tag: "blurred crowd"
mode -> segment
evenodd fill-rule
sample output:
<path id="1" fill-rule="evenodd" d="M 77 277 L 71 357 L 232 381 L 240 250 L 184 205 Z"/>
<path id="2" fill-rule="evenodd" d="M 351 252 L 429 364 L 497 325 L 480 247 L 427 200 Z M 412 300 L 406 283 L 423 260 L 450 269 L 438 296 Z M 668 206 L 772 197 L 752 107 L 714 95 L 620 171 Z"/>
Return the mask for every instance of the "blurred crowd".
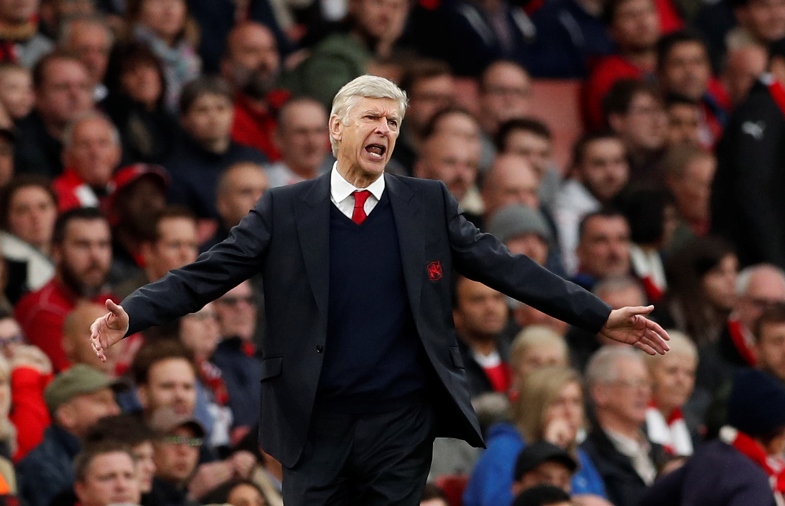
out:
<path id="1" fill-rule="evenodd" d="M 409 105 L 388 172 L 442 181 L 473 223 L 539 264 L 591 291 L 613 308 L 654 304 L 653 318 L 670 331 L 670 353 L 655 358 L 602 340 L 463 276 L 454 276 L 453 313 L 462 361 L 488 448 L 480 451 L 453 439 L 437 439 L 424 506 L 735 504 L 785 505 L 785 24 L 784 0 L 0 0 L 0 500 L 3 504 L 107 506 L 111 504 L 281 506 L 281 467 L 257 442 L 264 310 L 261 278 L 247 280 L 195 314 L 127 338 L 98 361 L 89 344 L 89 324 L 104 313 L 106 298 L 118 301 L 225 239 L 266 190 L 325 175 L 333 166 L 327 123 L 333 95 L 348 81 L 364 73 L 388 77 L 408 92 Z"/>

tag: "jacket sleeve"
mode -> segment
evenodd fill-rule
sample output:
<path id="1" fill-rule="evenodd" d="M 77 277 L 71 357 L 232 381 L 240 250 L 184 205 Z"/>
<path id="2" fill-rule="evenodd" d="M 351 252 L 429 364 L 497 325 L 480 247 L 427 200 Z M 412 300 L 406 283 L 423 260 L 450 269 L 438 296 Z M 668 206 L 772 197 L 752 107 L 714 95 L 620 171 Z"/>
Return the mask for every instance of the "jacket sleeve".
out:
<path id="1" fill-rule="evenodd" d="M 228 238 L 204 253 L 193 263 L 172 271 L 160 280 L 140 288 L 125 299 L 121 304 L 130 317 L 130 327 L 126 335 L 130 335 L 151 326 L 165 323 L 198 310 L 207 303 L 216 299 L 243 281 L 259 271 L 271 239 L 272 229 L 272 200 L 274 191 L 267 191 L 250 212 L 230 233 Z"/>
<path id="2" fill-rule="evenodd" d="M 489 234 L 482 233 L 463 216 L 458 204 L 442 183 L 441 187 L 444 199 L 448 233 L 454 268 L 461 274 L 484 284 L 556 318 L 596 334 L 606 322 L 610 313 L 610 307 L 598 298 L 584 289 L 555 275 L 526 256 L 511 254 L 504 244 Z"/>

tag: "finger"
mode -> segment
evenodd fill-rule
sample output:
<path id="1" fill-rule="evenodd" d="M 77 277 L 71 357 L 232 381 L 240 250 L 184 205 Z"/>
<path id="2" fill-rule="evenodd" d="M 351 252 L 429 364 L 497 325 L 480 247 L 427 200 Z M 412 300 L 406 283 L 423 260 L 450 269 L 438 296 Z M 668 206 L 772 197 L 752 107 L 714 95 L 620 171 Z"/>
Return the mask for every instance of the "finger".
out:
<path id="1" fill-rule="evenodd" d="M 118 317 L 122 315 L 123 311 L 122 307 L 110 299 L 107 299 L 105 304 L 107 309 L 115 316 Z"/>
<path id="2" fill-rule="evenodd" d="M 670 340 L 670 337 L 666 331 L 657 323 L 651 320 L 646 320 L 647 329 L 650 329 L 657 333 L 664 341 Z"/>
<path id="3" fill-rule="evenodd" d="M 661 336 L 657 334 L 653 332 L 647 332 L 645 339 L 646 343 L 654 349 L 659 354 L 664 355 L 670 349 L 667 343 Z"/>
<path id="4" fill-rule="evenodd" d="M 657 355 L 657 351 L 648 344 L 642 340 L 634 343 L 633 346 L 641 350 L 650 355 Z"/>
<path id="5" fill-rule="evenodd" d="M 650 314 L 654 308 L 653 304 L 648 306 L 633 306 L 624 308 L 631 316 L 637 315 L 645 315 Z"/>

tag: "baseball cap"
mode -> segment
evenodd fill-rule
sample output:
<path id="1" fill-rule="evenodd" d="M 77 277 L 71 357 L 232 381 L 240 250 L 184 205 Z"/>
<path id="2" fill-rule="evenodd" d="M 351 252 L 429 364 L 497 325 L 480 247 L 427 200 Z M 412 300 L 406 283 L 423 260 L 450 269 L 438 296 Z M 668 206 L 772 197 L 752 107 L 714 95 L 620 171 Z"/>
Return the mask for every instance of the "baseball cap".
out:
<path id="1" fill-rule="evenodd" d="M 531 471 L 544 462 L 555 461 L 565 465 L 572 473 L 577 470 L 578 465 L 575 459 L 565 450 L 551 443 L 544 441 L 539 441 L 528 446 L 520 453 L 517 459 L 514 472 L 514 480 L 520 480 L 526 474 Z"/>
<path id="2" fill-rule="evenodd" d="M 730 425 L 750 436 L 758 436 L 770 433 L 785 426 L 785 386 L 778 380 L 772 376 L 759 370 L 743 368 L 736 372 L 733 378 L 732 388 L 727 405 L 727 420 Z"/>
<path id="3" fill-rule="evenodd" d="M 170 180 L 169 175 L 165 169 L 159 165 L 153 164 L 138 163 L 133 165 L 123 167 L 117 171 L 113 177 L 114 192 L 119 191 L 135 182 L 145 176 L 152 176 L 164 189 L 168 188 Z"/>
<path id="4" fill-rule="evenodd" d="M 523 205 L 513 204 L 504 207 L 495 212 L 490 218 L 487 231 L 501 241 L 505 242 L 510 239 L 526 234 L 535 233 L 547 241 L 552 237 L 545 219 L 540 211 Z"/>
<path id="5" fill-rule="evenodd" d="M 149 427 L 161 434 L 166 435 L 178 428 L 185 426 L 189 427 L 193 429 L 197 437 L 204 437 L 206 433 L 205 429 L 199 421 L 190 414 L 178 414 L 171 406 L 162 406 L 154 411 L 148 422 Z"/>
<path id="6" fill-rule="evenodd" d="M 47 387 L 44 392 L 44 400 L 50 412 L 54 413 L 59 407 L 73 398 L 78 396 L 92 393 L 105 388 L 111 388 L 116 391 L 128 389 L 128 385 L 121 380 L 114 379 L 85 364 L 75 364 L 65 371 L 59 374 Z"/>

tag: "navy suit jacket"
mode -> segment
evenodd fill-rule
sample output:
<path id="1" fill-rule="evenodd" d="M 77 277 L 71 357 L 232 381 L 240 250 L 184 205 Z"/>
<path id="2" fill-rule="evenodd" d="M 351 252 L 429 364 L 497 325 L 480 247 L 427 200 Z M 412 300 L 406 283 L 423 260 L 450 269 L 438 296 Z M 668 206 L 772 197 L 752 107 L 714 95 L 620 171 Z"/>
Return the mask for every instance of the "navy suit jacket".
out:
<path id="1" fill-rule="evenodd" d="M 200 256 L 195 263 L 173 271 L 160 280 L 138 290 L 121 303 L 130 316 L 130 334 L 195 311 L 258 272 L 263 276 L 267 330 L 262 347 L 260 438 L 263 449 L 289 468 L 297 463 L 305 446 L 323 359 L 330 350 L 326 341 L 329 288 L 329 259 L 330 173 L 313 180 L 268 190 L 239 225 L 232 229 L 228 238 Z M 525 256 L 512 256 L 503 244 L 468 222 L 442 182 L 385 174 L 386 186 L 396 224 L 409 303 L 420 339 L 438 380 L 438 436 L 458 437 L 478 447 L 483 444 L 478 422 L 471 406 L 463 364 L 456 340 L 451 307 L 451 279 L 453 270 L 575 325 L 596 333 L 606 321 L 611 308 L 586 291 L 550 273 Z"/>

